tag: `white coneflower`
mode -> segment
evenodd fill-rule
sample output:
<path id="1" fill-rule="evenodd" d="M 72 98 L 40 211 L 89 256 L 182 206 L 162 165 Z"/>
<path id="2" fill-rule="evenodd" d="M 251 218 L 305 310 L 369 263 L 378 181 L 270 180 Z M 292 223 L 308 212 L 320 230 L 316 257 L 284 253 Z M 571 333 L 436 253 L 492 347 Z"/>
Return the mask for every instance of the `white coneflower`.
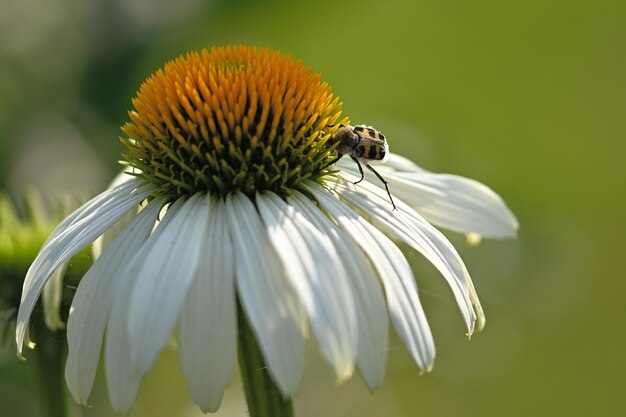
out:
<path id="1" fill-rule="evenodd" d="M 406 243 L 429 259 L 450 284 L 470 334 L 484 319 L 467 270 L 455 249 L 431 223 L 460 232 L 500 238 L 514 236 L 518 224 L 501 199 L 487 187 L 465 178 L 429 173 L 393 153 L 380 172 L 389 180 L 397 211 L 375 177 L 354 185 L 356 165 L 348 161 L 329 166 L 337 152 L 327 141 L 347 119 L 341 117 L 341 104 L 327 84 L 301 62 L 272 51 L 237 45 L 188 54 L 172 61 L 145 81 L 133 102 L 132 122 L 124 126 L 127 163 L 135 176 L 88 202 L 59 225 L 29 270 L 25 281 L 17 328 L 17 343 L 20 356 L 31 311 L 46 281 L 63 262 L 111 228 L 120 230 L 79 284 L 68 320 L 69 353 L 66 370 L 67 384 L 76 401 L 87 403 L 102 348 L 111 400 L 115 410 L 129 410 L 142 379 L 176 329 L 181 366 L 193 399 L 205 412 L 217 410 L 234 371 L 239 326 L 240 350 L 247 347 L 246 325 L 251 328 L 268 371 L 281 394 L 287 398 L 296 393 L 302 379 L 307 341 L 311 332 L 340 381 L 350 377 L 357 367 L 369 388 L 376 389 L 382 384 L 387 352 L 389 319 L 421 369 L 430 370 L 436 353 L 410 266 L 393 240 Z M 254 354 L 242 352 L 239 360 L 245 362 Z M 242 375 L 251 370 L 242 365 Z"/>

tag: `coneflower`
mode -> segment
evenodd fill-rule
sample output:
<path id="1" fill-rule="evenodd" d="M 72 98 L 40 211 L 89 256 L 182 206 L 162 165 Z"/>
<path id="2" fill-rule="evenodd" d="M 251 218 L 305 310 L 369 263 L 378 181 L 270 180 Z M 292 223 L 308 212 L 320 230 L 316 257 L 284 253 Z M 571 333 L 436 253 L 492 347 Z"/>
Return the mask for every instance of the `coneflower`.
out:
<path id="1" fill-rule="evenodd" d="M 255 378 L 266 378 L 287 401 L 297 392 L 302 378 L 307 341 L 313 335 L 339 380 L 350 378 L 356 367 L 370 389 L 377 389 L 383 381 L 388 345 L 389 319 L 420 368 L 430 371 L 436 353 L 410 266 L 395 242 L 403 242 L 426 257 L 449 283 L 470 333 L 483 324 L 483 315 L 468 272 L 452 244 L 430 223 L 460 232 L 500 238 L 515 236 L 517 222 L 500 198 L 486 186 L 460 177 L 428 173 L 400 156 L 389 154 L 386 165 L 376 168 L 389 183 L 396 211 L 378 178 L 368 176 L 356 186 L 358 166 L 348 159 L 333 165 L 338 153 L 330 138 L 348 119 L 342 115 L 342 105 L 319 75 L 289 55 L 244 45 L 213 48 L 179 57 L 145 80 L 134 100 L 129 123 L 124 126 L 125 162 L 131 174 L 125 182 L 97 196 L 60 223 L 31 267 L 25 280 L 17 328 L 17 343 L 20 356 L 30 315 L 45 282 L 64 261 L 103 234 L 110 243 L 81 281 L 74 298 L 68 322 L 69 353 L 65 377 L 76 402 L 87 403 L 103 349 L 110 397 L 115 410 L 126 411 L 131 407 L 143 377 L 173 333 L 178 338 L 181 367 L 193 399 L 205 412 L 217 410 L 234 371 L 238 337 L 240 365 L 249 402 L 260 396 Z M 119 232 L 114 238 L 105 233 L 114 227 Z"/>

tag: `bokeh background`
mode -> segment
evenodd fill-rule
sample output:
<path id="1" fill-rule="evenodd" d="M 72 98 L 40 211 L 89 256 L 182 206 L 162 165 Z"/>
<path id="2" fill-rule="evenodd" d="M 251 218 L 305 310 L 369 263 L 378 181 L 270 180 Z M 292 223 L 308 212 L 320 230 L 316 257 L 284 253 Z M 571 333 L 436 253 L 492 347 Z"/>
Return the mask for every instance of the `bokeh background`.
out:
<path id="1" fill-rule="evenodd" d="M 624 273 L 626 181 L 626 2 L 605 0 L 443 1 L 428 0 L 282 1 L 121 0 L 81 2 L 68 0 L 0 0 L 0 188 L 17 195 L 32 184 L 50 193 L 62 190 L 88 195 L 101 191 L 119 169 L 118 160 L 123 149 L 117 138 L 134 94 L 145 76 L 182 52 L 218 44 L 243 42 L 277 48 L 304 60 L 330 82 L 353 122 L 371 124 L 386 132 L 393 149 L 433 171 L 455 173 L 482 181 L 503 196 L 522 224 L 517 240 L 468 246 L 461 236 L 450 236 L 468 265 L 487 313 L 487 328 L 468 341 L 451 293 L 435 271 L 415 254 L 410 254 L 439 352 L 433 373 L 421 376 L 397 337 L 393 337 L 383 389 L 371 395 L 358 377 L 338 386 L 313 345 L 302 390 L 295 402 L 298 416 L 626 416 L 626 277 Z M 166 350 L 147 378 L 130 416 L 194 416 L 202 414 L 189 400 L 174 351 Z M 0 352 L 0 416 L 41 416 L 30 362 L 17 362 L 11 342 Z M 71 408 L 75 416 L 112 416 L 102 377 L 96 385 L 91 408 Z M 218 416 L 246 415 L 240 383 L 235 379 Z"/>

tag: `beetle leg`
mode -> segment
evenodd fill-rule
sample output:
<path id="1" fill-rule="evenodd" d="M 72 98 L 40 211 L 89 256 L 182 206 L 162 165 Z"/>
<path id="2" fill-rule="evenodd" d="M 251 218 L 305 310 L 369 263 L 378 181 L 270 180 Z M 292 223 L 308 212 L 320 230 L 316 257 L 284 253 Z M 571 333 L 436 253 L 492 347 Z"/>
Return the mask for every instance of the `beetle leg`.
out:
<path id="1" fill-rule="evenodd" d="M 356 157 L 352 156 L 351 157 L 352 159 L 357 165 L 358 166 L 361 177 L 358 181 L 354 182 L 354 184 L 358 184 L 359 183 L 364 179 L 364 173 L 361 165 L 359 161 Z"/>
<path id="2" fill-rule="evenodd" d="M 388 181 L 387 181 L 372 167 L 368 164 L 366 164 L 366 167 L 373 172 L 384 185 L 388 195 L 393 207 L 393 210 L 397 210 L 397 209 L 394 202 L 389 190 L 388 185 Z"/>
<path id="3" fill-rule="evenodd" d="M 336 158 L 335 158 L 332 160 L 325 166 L 321 169 L 325 169 L 334 164 L 340 160 L 344 154 L 339 153 Z"/>

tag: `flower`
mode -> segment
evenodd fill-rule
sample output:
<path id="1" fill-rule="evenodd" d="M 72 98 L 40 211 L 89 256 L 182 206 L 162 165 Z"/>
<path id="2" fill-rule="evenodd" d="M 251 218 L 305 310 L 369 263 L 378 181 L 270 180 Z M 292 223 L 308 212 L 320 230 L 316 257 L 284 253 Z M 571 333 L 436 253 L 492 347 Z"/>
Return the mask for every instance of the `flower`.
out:
<path id="1" fill-rule="evenodd" d="M 27 273 L 17 325 L 18 354 L 22 355 L 22 346 L 30 315 L 45 282 L 60 264 L 104 233 L 102 254 L 82 279 L 73 301 L 67 327 L 69 350 L 66 371 L 67 384 L 77 403 L 87 403 L 102 348 L 111 402 L 116 410 L 126 411 L 132 405 L 142 379 L 169 338 L 177 330 L 181 367 L 193 399 L 204 411 L 216 411 L 233 373 L 236 349 L 237 310 L 239 304 L 255 334 L 268 370 L 282 394 L 289 397 L 297 392 L 303 373 L 306 344 L 311 330 L 339 381 L 350 377 L 357 366 L 367 386 L 374 390 L 382 384 L 387 352 L 389 319 L 419 366 L 426 371 L 432 368 L 435 352 L 432 336 L 421 306 L 411 267 L 394 241 L 402 241 L 429 259 L 450 284 L 470 334 L 485 321 L 468 272 L 455 249 L 431 223 L 460 232 L 500 238 L 513 237 L 518 224 L 502 200 L 490 189 L 469 179 L 426 172 L 402 157 L 392 154 L 380 171 L 390 181 L 397 211 L 376 178 L 354 185 L 356 167 L 347 160 L 331 166 L 336 151 L 326 143 L 342 122 L 341 104 L 318 75 L 288 55 L 248 46 L 227 46 L 181 56 L 148 78 L 141 86 L 122 139 L 128 150 L 125 159 L 132 176 L 83 205 L 57 227 Z"/>

